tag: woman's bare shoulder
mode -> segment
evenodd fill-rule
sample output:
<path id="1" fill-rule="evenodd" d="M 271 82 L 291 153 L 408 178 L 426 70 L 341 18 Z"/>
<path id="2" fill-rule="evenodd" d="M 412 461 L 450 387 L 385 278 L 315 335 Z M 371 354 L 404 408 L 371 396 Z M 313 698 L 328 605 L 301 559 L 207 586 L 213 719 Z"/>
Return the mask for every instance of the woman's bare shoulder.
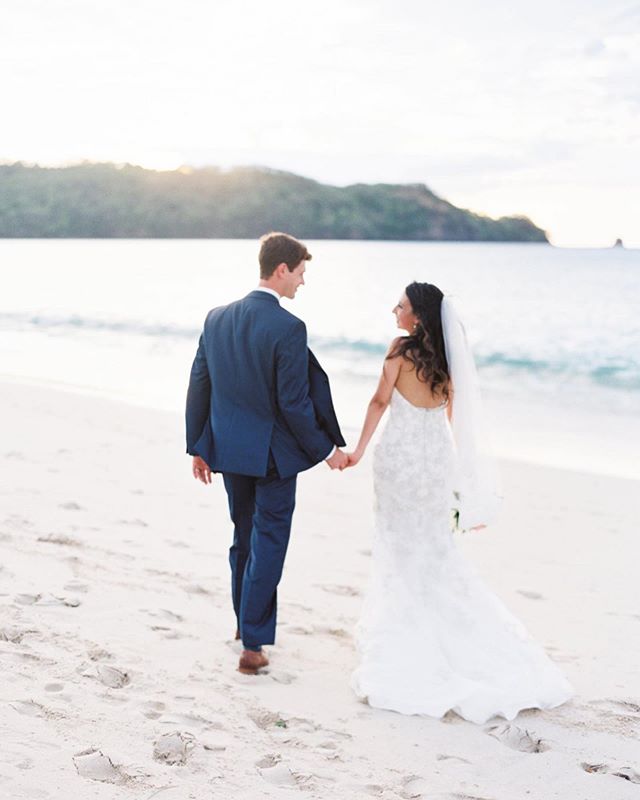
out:
<path id="1" fill-rule="evenodd" d="M 407 337 L 401 336 L 396 336 L 390 343 L 387 350 L 387 357 L 401 357 L 401 355 L 397 351 L 399 346 L 403 341 Z"/>

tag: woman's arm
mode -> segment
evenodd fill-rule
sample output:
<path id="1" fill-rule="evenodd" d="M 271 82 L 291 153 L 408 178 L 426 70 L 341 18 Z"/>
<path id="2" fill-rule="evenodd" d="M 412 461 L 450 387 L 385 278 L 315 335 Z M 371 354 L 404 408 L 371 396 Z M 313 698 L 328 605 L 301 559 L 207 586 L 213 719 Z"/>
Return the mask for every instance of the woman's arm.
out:
<path id="1" fill-rule="evenodd" d="M 361 434 L 355 450 L 351 453 L 347 453 L 348 459 L 348 466 L 355 466 L 361 459 L 390 401 L 393 389 L 397 381 L 403 360 L 401 356 L 393 358 L 388 358 L 389 353 L 393 351 L 397 343 L 398 339 L 392 342 L 384 362 L 382 372 L 378 386 L 368 406 Z"/>

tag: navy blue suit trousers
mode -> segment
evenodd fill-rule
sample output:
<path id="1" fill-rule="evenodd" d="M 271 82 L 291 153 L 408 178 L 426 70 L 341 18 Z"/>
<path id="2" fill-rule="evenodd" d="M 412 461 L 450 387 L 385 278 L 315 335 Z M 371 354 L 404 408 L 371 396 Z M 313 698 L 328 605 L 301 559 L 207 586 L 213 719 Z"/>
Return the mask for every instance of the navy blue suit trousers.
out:
<path id="1" fill-rule="evenodd" d="M 228 496 L 230 514 L 234 525 L 233 543 L 229 551 L 232 597 L 238 627 L 245 649 L 258 650 L 264 644 L 275 644 L 277 604 L 277 587 L 281 577 L 288 545 L 295 502 L 297 476 L 280 478 L 272 460 L 266 477 L 256 477 L 223 472 L 224 485 Z"/>

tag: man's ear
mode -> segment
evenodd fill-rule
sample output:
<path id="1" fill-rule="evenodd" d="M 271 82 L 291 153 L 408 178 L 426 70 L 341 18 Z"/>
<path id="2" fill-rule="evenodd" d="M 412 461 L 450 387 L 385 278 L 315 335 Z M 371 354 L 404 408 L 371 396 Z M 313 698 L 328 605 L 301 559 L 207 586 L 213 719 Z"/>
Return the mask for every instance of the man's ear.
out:
<path id="1" fill-rule="evenodd" d="M 288 271 L 289 271 L 286 262 L 282 262 L 277 266 L 275 271 L 278 278 L 283 279 Z"/>

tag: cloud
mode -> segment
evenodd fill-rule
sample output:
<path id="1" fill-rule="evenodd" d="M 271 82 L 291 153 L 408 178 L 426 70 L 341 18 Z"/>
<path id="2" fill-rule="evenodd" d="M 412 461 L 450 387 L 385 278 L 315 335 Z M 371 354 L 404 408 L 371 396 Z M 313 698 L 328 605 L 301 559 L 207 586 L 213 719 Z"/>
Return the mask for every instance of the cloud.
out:
<path id="1" fill-rule="evenodd" d="M 591 41 L 585 46 L 583 51 L 584 55 L 591 58 L 600 56 L 606 50 L 606 46 L 605 42 L 601 39 L 597 39 Z"/>

